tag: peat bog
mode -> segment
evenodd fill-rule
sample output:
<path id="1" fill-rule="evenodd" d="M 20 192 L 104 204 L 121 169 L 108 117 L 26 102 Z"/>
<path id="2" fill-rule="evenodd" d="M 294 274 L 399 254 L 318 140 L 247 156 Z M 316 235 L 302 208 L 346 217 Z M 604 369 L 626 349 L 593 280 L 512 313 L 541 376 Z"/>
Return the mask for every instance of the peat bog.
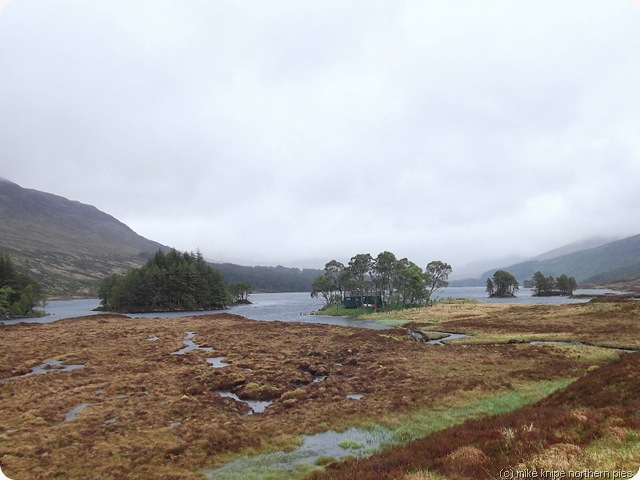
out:
<path id="1" fill-rule="evenodd" d="M 0 464 L 4 473 L 14 480 L 37 478 L 110 478 L 203 479 L 204 472 L 244 455 L 296 449 L 304 435 L 380 425 L 411 430 L 411 422 L 425 411 L 444 416 L 450 409 L 460 409 L 487 396 L 509 396 L 533 385 L 597 379 L 601 386 L 613 377 L 605 371 L 620 357 L 623 366 L 639 356 L 603 348 L 521 343 L 532 340 L 580 341 L 607 347 L 640 348 L 639 304 L 623 303 L 547 306 L 443 305 L 402 313 L 414 329 L 471 334 L 445 345 L 430 345 L 410 339 L 404 329 L 374 330 L 313 324 L 254 321 L 228 314 L 168 319 L 132 319 L 119 315 L 98 315 L 42 324 L 19 324 L 2 327 L 0 338 L 0 378 L 12 380 L 0 383 Z M 437 456 L 413 453 L 401 458 L 430 458 L 429 462 L 414 465 L 414 471 L 388 467 L 392 479 L 407 475 L 427 475 L 424 469 L 434 469 L 446 478 L 459 478 L 519 461 L 533 461 L 561 440 L 583 450 L 591 443 L 606 440 L 607 428 L 579 434 L 580 442 L 571 443 L 572 436 L 540 440 L 529 448 L 518 422 L 501 425 L 501 417 L 487 417 L 451 428 L 489 429 L 497 439 L 494 429 L 514 429 L 510 445 L 520 449 L 497 458 L 479 437 L 465 444 L 464 435 L 438 442 L 452 449 Z M 591 412 L 584 404 L 568 411 L 615 426 L 625 439 L 638 428 L 637 419 L 629 418 L 633 406 L 623 394 L 609 397 L 612 406 L 621 401 L 621 410 Z M 481 467 L 442 468 L 436 459 L 464 457 L 464 451 L 481 459 Z M 349 461 L 333 464 L 310 475 L 349 478 Z M 34 368 L 51 360 L 84 368 L 28 375 Z M 357 466 L 367 472 L 365 463 L 446 433 L 448 428 L 402 447 L 390 448 Z M 566 404 L 593 388 L 587 384 L 549 407 Z M 224 360 L 224 367 L 214 368 L 212 358 Z M 473 415 L 477 418 L 493 412 L 485 411 Z M 542 403 L 563 394 L 562 389 Z M 73 420 L 64 419 L 73 410 Z"/>

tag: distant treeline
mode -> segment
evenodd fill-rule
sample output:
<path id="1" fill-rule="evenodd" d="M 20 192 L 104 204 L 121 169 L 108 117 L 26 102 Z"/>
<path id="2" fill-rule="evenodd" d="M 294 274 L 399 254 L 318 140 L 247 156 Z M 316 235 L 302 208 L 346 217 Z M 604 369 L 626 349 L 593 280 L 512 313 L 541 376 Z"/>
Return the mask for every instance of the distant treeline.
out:
<path id="1" fill-rule="evenodd" d="M 113 274 L 103 280 L 99 289 L 99 297 L 101 301 L 101 308 L 105 310 L 125 312 L 179 310 L 206 310 L 223 308 L 231 303 L 231 298 L 219 272 L 208 264 L 203 258 L 201 253 L 180 253 L 175 250 L 165 253 L 159 249 L 147 262 L 143 267 L 132 269 L 125 274 Z"/>
<path id="2" fill-rule="evenodd" d="M 270 266 L 244 266 L 226 263 L 222 264 L 214 263 L 213 265 L 220 273 L 227 284 L 231 284 L 243 282 L 248 282 L 251 286 L 252 292 L 265 292 L 269 293 L 290 292 L 303 292 L 310 291 L 314 280 L 317 276 L 323 273 L 323 270 L 315 269 L 307 269 L 289 268 L 281 266 L 272 267 Z"/>

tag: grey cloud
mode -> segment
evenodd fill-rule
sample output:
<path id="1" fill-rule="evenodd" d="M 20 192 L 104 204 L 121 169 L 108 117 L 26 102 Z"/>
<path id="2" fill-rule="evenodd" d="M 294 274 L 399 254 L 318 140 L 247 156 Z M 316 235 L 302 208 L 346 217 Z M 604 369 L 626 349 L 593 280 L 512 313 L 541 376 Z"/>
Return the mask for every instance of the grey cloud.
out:
<path id="1" fill-rule="evenodd" d="M 390 250 L 424 264 L 437 257 L 457 266 L 469 261 L 516 254 L 531 255 L 589 235 L 632 234 L 639 221 L 637 183 L 640 161 L 637 137 L 640 72 L 636 49 L 640 35 L 640 5 L 631 1 L 506 2 L 438 1 L 370 2 L 220 1 L 96 2 L 25 0 L 8 3 L 0 12 L 0 173 L 13 181 L 89 203 L 120 218 L 144 236 L 187 250 L 199 248 L 211 259 L 318 267 L 318 259 L 347 258 L 358 252 Z"/>

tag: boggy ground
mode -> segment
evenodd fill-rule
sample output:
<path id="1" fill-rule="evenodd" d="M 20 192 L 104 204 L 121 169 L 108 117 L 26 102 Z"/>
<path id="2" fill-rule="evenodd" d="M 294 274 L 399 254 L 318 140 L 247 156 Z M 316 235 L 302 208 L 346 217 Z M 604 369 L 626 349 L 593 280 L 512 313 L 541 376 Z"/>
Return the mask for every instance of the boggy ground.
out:
<path id="1" fill-rule="evenodd" d="M 201 471 L 237 454 L 272 448 L 292 447 L 298 434 L 372 423 L 416 409 L 446 407 L 453 399 L 513 390 L 528 382 L 581 377 L 590 365 L 612 359 L 618 354 L 578 355 L 560 347 L 517 344 L 429 346 L 408 339 L 402 330 L 379 331 L 312 324 L 251 321 L 234 315 L 224 314 L 174 319 L 136 319 L 115 315 L 99 315 L 44 324 L 19 324 L 0 329 L 0 379 L 23 375 L 46 360 L 55 359 L 67 364 L 84 365 L 82 369 L 24 376 L 0 383 L 0 466 L 12 480 L 57 478 L 202 479 Z M 274 400 L 263 414 L 246 415 L 250 410 L 247 405 L 218 395 L 217 390 L 231 390 L 243 399 Z M 202 347 L 214 347 L 214 351 L 194 350 L 184 355 L 171 354 L 181 349 L 186 332 L 195 332 L 194 341 Z M 230 366 L 217 369 L 205 362 L 208 357 L 222 357 Z M 65 415 L 80 404 L 86 404 L 77 419 L 65 422 Z M 520 321 L 531 323 L 530 311 L 524 310 Z M 490 324 L 493 317 L 488 313 L 477 322 Z M 633 331 L 631 319 L 624 317 L 625 330 Z M 616 341 L 612 332 L 601 332 L 610 343 Z M 361 401 L 345 397 L 353 393 L 365 395 Z M 468 317 L 451 320 L 468 323 Z"/>
<path id="2" fill-rule="evenodd" d="M 472 335 L 462 343 L 486 343 L 525 342 L 538 340 L 580 342 L 605 347 L 640 349 L 640 301 L 610 301 L 605 297 L 596 301 L 578 304 L 508 304 L 494 303 L 488 304 L 445 302 L 439 303 L 432 307 L 412 309 L 403 311 L 370 315 L 365 318 L 372 319 L 392 318 L 398 321 L 406 321 L 405 325 L 426 330 L 440 330 L 452 332 L 463 332 Z"/>
<path id="3" fill-rule="evenodd" d="M 536 403 L 501 416 L 471 420 L 393 449 L 387 449 L 366 459 L 353 459 L 329 465 L 326 470 L 310 474 L 314 480 L 393 480 L 425 480 L 523 478 L 634 478 L 640 467 L 640 399 L 638 395 L 640 382 L 640 353 L 632 353 L 589 373 L 564 389 L 555 392 Z"/>

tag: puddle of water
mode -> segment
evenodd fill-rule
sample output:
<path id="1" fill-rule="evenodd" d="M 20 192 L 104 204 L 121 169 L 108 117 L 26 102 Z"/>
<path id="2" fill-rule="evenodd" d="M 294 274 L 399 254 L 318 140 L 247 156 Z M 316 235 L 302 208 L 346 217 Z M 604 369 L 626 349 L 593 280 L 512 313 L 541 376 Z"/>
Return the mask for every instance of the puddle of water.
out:
<path id="1" fill-rule="evenodd" d="M 213 358 L 208 358 L 206 359 L 208 363 L 210 363 L 212 368 L 223 368 L 228 366 L 231 364 L 221 361 L 226 357 L 211 357 Z"/>
<path id="2" fill-rule="evenodd" d="M 3 382 L 7 382 L 13 379 L 20 378 L 32 375 L 40 375 L 45 374 L 51 372 L 58 372 L 71 371 L 84 368 L 86 365 L 65 365 L 59 360 L 52 359 L 45 361 L 41 364 L 32 368 L 31 371 L 25 374 L 12 377 L 5 378 L 0 381 Z"/>
<path id="3" fill-rule="evenodd" d="M 346 397 L 347 398 L 349 399 L 360 400 L 362 399 L 364 395 L 360 394 L 347 394 Z"/>
<path id="4" fill-rule="evenodd" d="M 104 424 L 107 425 L 115 423 L 117 421 L 118 417 L 114 417 L 110 419 L 104 421 Z"/>
<path id="5" fill-rule="evenodd" d="M 288 472 L 294 472 L 304 465 L 311 467 L 319 457 L 331 457 L 337 459 L 347 456 L 364 456 L 372 454 L 386 444 L 398 443 L 393 437 L 391 431 L 383 427 L 377 427 L 371 430 L 352 428 L 343 432 L 337 432 L 332 430 L 313 435 L 304 436 L 302 445 L 293 451 L 289 452 L 277 452 L 248 457 L 242 457 L 214 469 L 208 469 L 203 472 L 206 478 L 220 480 L 227 480 L 243 478 L 267 479 L 276 472 L 283 476 Z"/>
<path id="6" fill-rule="evenodd" d="M 65 415 L 65 422 L 71 421 L 77 419 L 79 416 L 80 412 L 90 405 L 88 404 L 90 403 L 81 403 L 81 404 L 75 407 L 71 410 Z"/>
<path id="7" fill-rule="evenodd" d="M 202 347 L 192 341 L 195 336 L 195 332 L 187 332 L 183 341 L 185 347 L 175 352 L 172 352 L 173 355 L 183 355 L 194 350 L 211 351 L 215 350 L 211 347 Z"/>
<path id="8" fill-rule="evenodd" d="M 150 336 L 145 340 L 150 341 L 158 341 L 159 339 L 160 338 L 155 335 L 152 335 Z"/>
<path id="9" fill-rule="evenodd" d="M 240 399 L 235 393 L 227 391 L 216 391 L 222 397 L 228 398 L 232 398 L 233 400 L 247 404 L 252 410 L 246 415 L 251 415 L 255 413 L 263 413 L 266 408 L 274 402 L 270 401 L 246 400 Z"/>

